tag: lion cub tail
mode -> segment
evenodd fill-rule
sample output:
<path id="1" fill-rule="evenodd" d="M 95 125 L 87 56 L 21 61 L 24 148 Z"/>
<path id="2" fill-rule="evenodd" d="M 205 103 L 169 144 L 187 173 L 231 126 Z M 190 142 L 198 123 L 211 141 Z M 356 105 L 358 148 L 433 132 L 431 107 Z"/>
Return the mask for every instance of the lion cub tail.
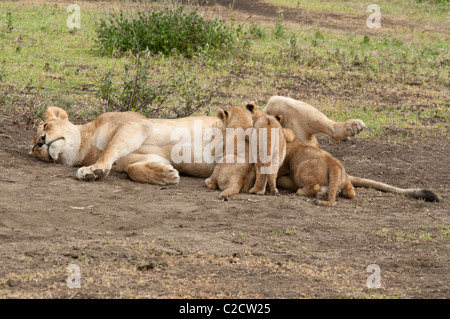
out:
<path id="1" fill-rule="evenodd" d="M 383 192 L 387 192 L 396 194 L 400 194 L 427 201 L 432 202 L 439 202 L 439 197 L 433 192 L 429 190 L 423 189 L 405 189 L 399 188 L 383 183 L 375 181 L 368 179 L 355 177 L 353 176 L 349 176 L 351 182 L 354 187 L 372 188 Z"/>

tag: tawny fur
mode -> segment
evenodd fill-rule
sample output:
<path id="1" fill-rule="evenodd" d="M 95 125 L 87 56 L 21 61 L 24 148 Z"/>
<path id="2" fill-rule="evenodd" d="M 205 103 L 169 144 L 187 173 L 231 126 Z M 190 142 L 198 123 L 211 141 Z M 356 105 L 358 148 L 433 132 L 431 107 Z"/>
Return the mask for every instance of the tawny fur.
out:
<path id="1" fill-rule="evenodd" d="M 223 149 L 223 156 L 221 160 L 216 166 L 213 173 L 205 182 L 206 186 L 210 189 L 219 189 L 223 191 L 219 195 L 219 199 L 226 199 L 241 192 L 247 192 L 251 186 L 254 179 L 252 175 L 253 165 L 250 161 L 249 154 L 249 135 L 245 135 L 247 129 L 251 129 L 253 123 L 251 110 L 255 107 L 249 104 L 246 109 L 236 106 L 232 107 L 227 110 L 220 109 L 216 112 L 216 116 L 223 122 L 222 131 L 225 141 Z M 243 153 L 238 152 L 238 147 L 237 140 L 245 140 Z M 228 129 L 243 129 L 231 135 Z M 232 150 L 227 149 L 226 145 L 234 145 Z M 243 163 L 237 161 L 241 160 Z"/>
<path id="2" fill-rule="evenodd" d="M 203 131 L 212 128 L 221 128 L 223 123 L 216 117 L 203 116 L 178 119 L 148 119 L 136 112 L 112 112 L 103 114 L 93 121 L 83 125 L 75 125 L 69 121 L 67 113 L 60 108 L 50 107 L 46 113 L 46 122 L 38 127 L 36 134 L 30 143 L 31 149 L 30 154 L 43 161 L 60 163 L 70 166 L 81 166 L 75 175 L 78 179 L 87 181 L 96 180 L 106 177 L 112 169 L 121 172 L 128 172 L 130 178 L 136 181 L 164 185 L 177 184 L 179 180 L 179 172 L 198 177 L 208 177 L 213 173 L 216 162 L 173 162 L 171 156 L 177 141 L 172 139 L 172 133 L 179 128 L 186 129 L 193 137 L 197 122 L 201 123 Z M 325 133 L 335 139 L 340 139 L 356 134 L 365 127 L 361 120 L 350 120 L 346 122 L 334 122 L 312 106 L 302 102 L 283 97 L 272 97 L 264 108 L 267 113 L 282 116 L 281 126 L 291 128 L 303 143 L 317 145 L 314 134 Z M 371 180 L 349 176 L 351 183 L 356 187 L 369 187 L 382 191 L 405 195 L 430 201 L 439 201 L 438 196 L 431 191 L 424 189 L 403 189 Z M 294 182 L 290 176 L 283 173 L 277 178 L 277 186 L 290 190 L 294 186 Z M 250 169 L 249 181 L 254 177 L 254 170 Z M 224 142 L 217 139 L 217 143 Z"/>
<path id="3" fill-rule="evenodd" d="M 278 116 L 276 118 L 258 110 L 254 112 L 253 119 L 253 127 L 257 136 L 257 160 L 255 164 L 256 179 L 254 185 L 249 192 L 255 194 L 263 195 L 266 191 L 266 187 L 267 185 L 272 195 L 278 195 L 278 190 L 276 185 L 278 169 L 280 168 L 286 155 L 286 140 L 284 136 L 283 129 L 280 123 L 282 120 L 282 116 Z"/>
<path id="4" fill-rule="evenodd" d="M 355 192 L 353 187 L 342 163 L 329 153 L 316 147 L 308 146 L 296 139 L 294 133 L 289 130 L 285 130 L 285 134 L 289 141 L 286 146 L 286 157 L 284 166 L 281 171 L 288 170 L 294 182 L 298 195 L 307 196 L 314 196 L 319 193 L 322 187 L 328 187 L 328 197 L 327 201 L 319 200 L 314 201 L 317 205 L 328 206 L 333 206 L 336 202 L 336 194 L 339 192 L 341 196 L 351 199 L 355 197 Z"/>

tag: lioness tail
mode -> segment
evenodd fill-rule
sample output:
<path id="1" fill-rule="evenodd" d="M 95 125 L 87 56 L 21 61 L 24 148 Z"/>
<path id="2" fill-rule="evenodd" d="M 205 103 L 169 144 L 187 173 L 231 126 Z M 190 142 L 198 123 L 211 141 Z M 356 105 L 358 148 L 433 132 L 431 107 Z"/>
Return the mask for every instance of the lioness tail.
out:
<path id="1" fill-rule="evenodd" d="M 433 202 L 439 202 L 438 196 L 433 192 L 429 190 L 423 189 L 404 189 L 396 187 L 383 183 L 375 181 L 368 179 L 355 177 L 353 176 L 349 176 L 351 182 L 354 187 L 358 187 L 371 188 L 384 192 L 394 193 L 397 194 L 401 194 L 415 198 L 422 199 L 426 201 Z"/>

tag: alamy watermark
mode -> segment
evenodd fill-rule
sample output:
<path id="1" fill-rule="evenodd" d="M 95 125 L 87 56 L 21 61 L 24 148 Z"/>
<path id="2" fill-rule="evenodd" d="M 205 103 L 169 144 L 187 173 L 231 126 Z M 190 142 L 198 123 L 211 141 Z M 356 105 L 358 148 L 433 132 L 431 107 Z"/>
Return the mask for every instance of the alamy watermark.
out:
<path id="1" fill-rule="evenodd" d="M 75 264 L 70 264 L 66 269 L 69 274 L 69 275 L 66 280 L 66 283 L 67 287 L 72 289 L 81 287 L 81 269 L 79 265 Z"/>
<path id="2" fill-rule="evenodd" d="M 280 132 L 278 128 L 270 128 L 270 135 L 267 128 L 248 128 L 245 130 L 241 128 L 226 128 L 225 133 L 219 129 L 210 127 L 203 129 L 203 124 L 201 120 L 196 120 L 194 123 L 193 133 L 190 129 L 182 127 L 173 130 L 171 134 L 171 140 L 176 142 L 171 151 L 171 161 L 176 164 L 185 163 L 229 163 L 230 158 L 237 163 L 262 163 L 261 174 L 272 174 L 278 171 L 278 167 L 280 150 L 279 145 Z"/>
<path id="3" fill-rule="evenodd" d="M 367 18 L 366 22 L 366 26 L 371 29 L 376 28 L 381 28 L 381 13 L 380 6 L 376 4 L 372 4 L 368 6 L 366 12 L 374 12 Z"/>
<path id="4" fill-rule="evenodd" d="M 70 4 L 67 8 L 67 12 L 72 14 L 67 18 L 66 23 L 66 24 L 69 29 L 73 29 L 75 28 L 80 29 L 81 27 L 81 15 L 80 6 L 76 4 Z"/>
<path id="5" fill-rule="evenodd" d="M 367 288 L 372 289 L 377 289 L 381 288 L 381 270 L 379 265 L 375 264 L 372 264 L 367 267 L 366 271 L 372 274 L 368 276 L 368 277 L 366 281 Z"/>

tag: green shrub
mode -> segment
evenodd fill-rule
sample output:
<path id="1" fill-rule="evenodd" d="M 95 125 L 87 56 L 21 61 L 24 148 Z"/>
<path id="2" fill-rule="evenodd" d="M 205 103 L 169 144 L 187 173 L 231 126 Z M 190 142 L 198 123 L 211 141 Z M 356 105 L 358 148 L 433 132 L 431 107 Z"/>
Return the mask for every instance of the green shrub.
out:
<path id="1" fill-rule="evenodd" d="M 113 15 L 106 19 L 101 20 L 96 29 L 97 38 L 96 42 L 101 51 L 110 54 L 124 53 L 130 51 L 136 53 L 147 50 L 153 53 L 161 53 L 165 55 L 182 54 L 190 57 L 201 51 L 213 51 L 232 50 L 237 42 L 236 30 L 226 25 L 225 21 L 216 19 L 206 20 L 199 15 L 197 11 L 187 12 L 181 7 L 175 10 L 169 10 L 150 12 L 138 12 L 137 17 L 126 17 L 122 11 L 117 15 Z"/>

